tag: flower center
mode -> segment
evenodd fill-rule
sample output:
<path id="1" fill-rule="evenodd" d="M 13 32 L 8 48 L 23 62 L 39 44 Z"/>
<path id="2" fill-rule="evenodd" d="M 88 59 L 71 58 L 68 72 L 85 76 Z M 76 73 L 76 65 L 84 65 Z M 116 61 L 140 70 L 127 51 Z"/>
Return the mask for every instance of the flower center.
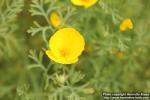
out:
<path id="1" fill-rule="evenodd" d="M 83 2 L 87 2 L 91 0 L 82 0 Z"/>
<path id="2" fill-rule="evenodd" d="M 60 54 L 62 57 L 66 57 L 68 54 L 69 53 L 65 50 L 60 50 Z"/>

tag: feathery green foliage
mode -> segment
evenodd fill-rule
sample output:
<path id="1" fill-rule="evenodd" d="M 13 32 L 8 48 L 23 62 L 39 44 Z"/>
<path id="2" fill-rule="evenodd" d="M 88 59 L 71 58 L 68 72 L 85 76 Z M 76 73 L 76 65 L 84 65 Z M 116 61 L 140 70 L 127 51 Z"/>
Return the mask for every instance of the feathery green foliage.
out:
<path id="1" fill-rule="evenodd" d="M 17 29 L 17 25 L 15 24 L 16 16 L 22 9 L 21 9 L 23 6 L 23 0 L 1 0 L 0 9 L 0 34 L 1 32 L 0 37 L 1 38 L 0 42 L 1 40 L 0 45 L 0 55 L 1 57 L 5 57 L 6 55 L 11 56 L 13 53 L 14 51 L 15 53 L 14 49 L 18 49 L 18 45 L 20 45 L 16 42 L 18 42 L 14 35 L 15 30 Z"/>

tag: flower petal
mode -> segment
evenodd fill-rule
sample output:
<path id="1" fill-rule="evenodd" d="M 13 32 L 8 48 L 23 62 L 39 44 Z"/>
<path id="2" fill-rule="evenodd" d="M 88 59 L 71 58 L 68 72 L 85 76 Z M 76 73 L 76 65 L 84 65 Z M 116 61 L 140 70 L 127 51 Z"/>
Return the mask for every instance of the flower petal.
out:
<path id="1" fill-rule="evenodd" d="M 87 8 L 92 6 L 98 1 L 96 0 L 87 0 L 89 1 L 84 1 L 83 4 L 84 7 Z"/>
<path id="2" fill-rule="evenodd" d="M 83 5 L 82 1 L 80 0 L 71 0 L 71 1 L 74 5 L 81 6 Z"/>
<path id="3" fill-rule="evenodd" d="M 51 52 L 53 51 L 47 50 L 46 53 L 48 56 L 50 58 L 54 61 L 58 63 L 65 64 L 69 64 L 76 63 L 78 60 L 78 58 L 73 59 L 69 60 L 62 57 L 56 57 L 54 53 Z"/>

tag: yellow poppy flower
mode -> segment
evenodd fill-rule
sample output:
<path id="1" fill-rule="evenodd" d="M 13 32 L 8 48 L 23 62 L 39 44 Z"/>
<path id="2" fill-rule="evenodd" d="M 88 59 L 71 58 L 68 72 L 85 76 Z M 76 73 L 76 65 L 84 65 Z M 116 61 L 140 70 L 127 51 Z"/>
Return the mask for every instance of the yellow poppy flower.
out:
<path id="1" fill-rule="evenodd" d="M 74 63 L 78 61 L 78 58 L 81 54 L 84 49 L 85 43 L 84 39 L 80 33 L 76 30 L 73 28 L 61 28 L 63 29 L 59 29 L 50 39 L 49 44 L 50 50 L 47 50 L 46 53 L 47 54 L 49 58 L 58 63 L 65 64 L 70 64 Z"/>
<path id="2" fill-rule="evenodd" d="M 129 29 L 132 29 L 133 28 L 133 24 L 131 20 L 132 19 L 125 19 L 120 25 L 120 31 L 125 31 Z"/>
<path id="3" fill-rule="evenodd" d="M 116 53 L 116 57 L 119 59 L 123 59 L 124 55 L 124 53 L 120 51 Z"/>
<path id="4" fill-rule="evenodd" d="M 84 6 L 86 8 L 93 6 L 97 1 L 98 0 L 71 0 L 71 2 L 75 5 L 80 6 Z"/>
<path id="5" fill-rule="evenodd" d="M 61 19 L 59 14 L 57 14 L 59 13 L 55 11 L 51 13 L 50 17 L 50 21 L 52 25 L 56 28 L 59 26 L 60 26 L 61 22 Z"/>

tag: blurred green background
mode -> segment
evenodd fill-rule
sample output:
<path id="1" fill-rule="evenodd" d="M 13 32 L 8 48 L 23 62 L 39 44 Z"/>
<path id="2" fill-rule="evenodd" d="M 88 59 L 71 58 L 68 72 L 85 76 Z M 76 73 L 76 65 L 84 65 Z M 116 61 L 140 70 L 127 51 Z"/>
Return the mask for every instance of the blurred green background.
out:
<path id="1" fill-rule="evenodd" d="M 71 4 L 70 0 L 5 0 L 0 0 L 0 100 L 80 100 L 83 98 L 86 100 L 101 100 L 101 91 L 112 92 L 150 92 L 150 23 L 150 0 L 99 0 L 95 5 L 91 7 L 86 9 L 82 7 L 78 7 Z M 50 29 L 43 33 L 42 31 L 37 31 L 39 29 L 32 23 L 36 21 L 43 27 L 48 26 L 46 21 L 44 17 L 39 15 L 33 16 L 32 8 L 35 8 L 30 4 L 35 4 L 34 2 L 42 4 L 42 8 L 46 11 L 50 7 L 52 6 L 52 9 L 47 16 L 48 18 L 52 10 L 53 11 L 58 11 L 61 15 L 63 20 L 67 17 L 64 27 L 73 27 L 78 30 L 82 33 L 86 41 L 86 48 L 75 67 L 73 76 L 69 76 L 69 82 L 74 78 L 78 81 L 74 84 L 71 84 L 72 88 L 79 86 L 85 83 L 89 84 L 82 91 L 78 92 L 72 92 L 77 94 L 72 96 L 64 90 L 57 95 L 63 94 L 62 99 L 57 98 L 53 99 L 51 97 L 51 90 L 57 90 L 62 86 L 57 86 L 55 82 L 55 78 L 48 82 L 49 89 L 44 89 L 45 80 L 43 76 L 45 77 L 42 70 L 37 68 L 31 70 L 27 68 L 35 62 L 29 58 L 29 54 L 33 57 L 41 52 L 45 53 L 44 52 L 43 49 L 47 48 L 46 44 L 43 38 L 43 34 L 45 34 L 46 40 L 48 41 L 53 32 L 57 30 L 53 28 L 54 30 Z M 119 27 L 120 23 L 126 18 L 130 18 L 133 22 L 134 28 L 125 32 L 120 32 Z M 57 72 L 57 67 L 61 65 L 53 63 L 53 70 L 48 71 L 47 75 L 51 75 L 52 73 Z M 46 67 L 49 62 L 52 63 L 44 53 L 42 64 Z M 67 73 L 71 72 L 71 64 L 64 67 L 67 69 Z M 29 31 L 31 28 L 31 26 L 35 27 L 36 34 L 32 37 L 33 30 Z M 67 96 L 69 96 L 73 99 L 67 99 Z M 77 76 L 79 71 L 82 75 Z M 34 11 L 38 11 L 36 8 Z M 34 51 L 31 54 L 30 51 Z M 39 3 L 41 1 L 44 3 Z M 84 78 L 81 76 L 84 75 Z"/>

